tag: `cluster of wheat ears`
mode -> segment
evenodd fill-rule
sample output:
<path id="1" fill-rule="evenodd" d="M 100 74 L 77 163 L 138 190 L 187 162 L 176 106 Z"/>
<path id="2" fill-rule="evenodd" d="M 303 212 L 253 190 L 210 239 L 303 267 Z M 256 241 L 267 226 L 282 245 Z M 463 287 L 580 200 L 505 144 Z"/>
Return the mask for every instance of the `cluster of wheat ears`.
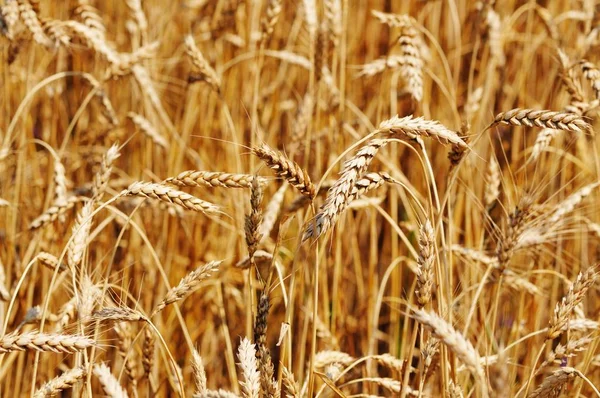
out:
<path id="1" fill-rule="evenodd" d="M 600 101 L 600 7 L 595 0 L 520 1 L 190 0 L 62 1 L 4 0 L 0 8 L 0 324 L 0 396 L 90 396 L 299 397 L 600 397 L 600 267 L 600 150 L 595 132 Z"/>

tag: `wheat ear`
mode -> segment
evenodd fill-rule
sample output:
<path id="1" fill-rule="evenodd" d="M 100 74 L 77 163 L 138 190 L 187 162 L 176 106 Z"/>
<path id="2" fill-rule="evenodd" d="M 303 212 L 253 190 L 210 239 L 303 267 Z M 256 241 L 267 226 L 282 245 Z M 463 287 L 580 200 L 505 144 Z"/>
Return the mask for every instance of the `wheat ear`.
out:
<path id="1" fill-rule="evenodd" d="M 591 126 L 578 115 L 571 113 L 560 112 L 547 110 L 538 110 L 517 108 L 505 112 L 499 113 L 495 118 L 493 125 L 500 123 L 519 126 L 523 125 L 531 127 L 536 127 L 557 129 L 574 132 L 582 132 L 591 130 Z"/>
<path id="2" fill-rule="evenodd" d="M 40 389 L 35 392 L 34 398 L 44 398 L 58 395 L 62 391 L 68 389 L 83 379 L 86 375 L 85 369 L 81 367 L 77 367 L 67 371 L 45 383 Z"/>
<path id="3" fill-rule="evenodd" d="M 164 182 L 179 186 L 198 187 L 242 188 L 250 188 L 252 184 L 253 179 L 258 179 L 260 185 L 264 186 L 267 181 L 264 177 L 259 177 L 248 174 L 238 174 L 222 172 L 188 170 L 181 173 L 174 177 L 169 177 Z"/>

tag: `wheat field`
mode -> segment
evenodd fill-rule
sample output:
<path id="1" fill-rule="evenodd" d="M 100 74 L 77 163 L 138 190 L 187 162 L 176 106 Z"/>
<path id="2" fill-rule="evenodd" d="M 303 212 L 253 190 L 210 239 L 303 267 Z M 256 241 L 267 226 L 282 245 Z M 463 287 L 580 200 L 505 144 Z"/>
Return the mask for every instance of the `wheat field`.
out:
<path id="1" fill-rule="evenodd" d="M 596 136 L 600 98 L 600 2 L 589 0 L 523 1 L 194 0 L 56 1 L 4 0 L 0 10 L 1 55 L 0 138 L 0 395 L 4 397 L 97 396 L 122 397 L 591 397 L 600 396 L 600 285 L 600 150 Z"/>

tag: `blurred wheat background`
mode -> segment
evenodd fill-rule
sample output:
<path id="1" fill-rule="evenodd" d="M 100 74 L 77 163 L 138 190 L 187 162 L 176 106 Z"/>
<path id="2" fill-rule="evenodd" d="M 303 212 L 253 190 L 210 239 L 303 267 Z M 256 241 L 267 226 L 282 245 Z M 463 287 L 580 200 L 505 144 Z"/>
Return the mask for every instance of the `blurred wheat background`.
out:
<path id="1" fill-rule="evenodd" d="M 222 397 L 600 397 L 600 311 L 597 263 L 600 259 L 600 150 L 595 132 L 600 101 L 600 3 L 592 0 L 523 1 L 325 0 L 51 1 L 5 0 L 0 10 L 0 321 L 0 392 L 1 396 Z"/>

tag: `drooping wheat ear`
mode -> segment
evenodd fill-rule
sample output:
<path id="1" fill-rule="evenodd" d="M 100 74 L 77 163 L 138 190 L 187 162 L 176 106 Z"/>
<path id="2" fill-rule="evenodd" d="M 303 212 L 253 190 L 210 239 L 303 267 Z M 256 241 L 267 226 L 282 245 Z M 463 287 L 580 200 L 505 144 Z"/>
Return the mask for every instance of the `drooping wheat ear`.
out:
<path id="1" fill-rule="evenodd" d="M 157 183 L 139 181 L 132 184 L 125 190 L 120 193 L 124 196 L 137 196 L 156 199 L 161 201 L 178 205 L 185 209 L 203 213 L 209 215 L 216 215 L 222 213 L 221 209 L 216 205 L 198 198 L 186 193 L 164 185 Z"/>
<path id="2" fill-rule="evenodd" d="M 485 178 L 484 199 L 484 205 L 486 209 L 490 210 L 495 202 L 499 197 L 500 193 L 501 179 L 501 172 L 499 164 L 494 154 L 492 154 L 488 163 L 488 166 Z"/>
<path id="3" fill-rule="evenodd" d="M 382 133 L 404 136 L 409 139 L 415 139 L 420 136 L 433 138 L 444 144 L 450 144 L 458 146 L 461 150 L 466 150 L 470 147 L 460 138 L 456 132 L 449 129 L 439 122 L 425 119 L 422 117 L 414 117 L 411 115 L 400 118 L 397 115 L 379 124 L 378 130 Z"/>
<path id="4" fill-rule="evenodd" d="M 414 25 L 417 21 L 412 17 L 405 14 L 396 14 L 386 13 L 375 10 L 371 10 L 371 14 L 381 22 L 381 23 L 386 24 L 391 27 L 404 28 L 402 27 Z"/>
<path id="5" fill-rule="evenodd" d="M 585 186 L 569 196 L 563 201 L 559 203 L 554 211 L 550 215 L 548 219 L 548 224 L 553 224 L 561 221 L 564 216 L 574 210 L 575 206 L 592 193 L 594 189 L 600 186 L 600 182 L 596 182 Z"/>
<path id="6" fill-rule="evenodd" d="M 540 131 L 532 148 L 532 151 L 530 157 L 527 162 L 531 162 L 536 160 L 540 156 L 544 149 L 548 147 L 553 138 L 561 132 L 561 130 L 548 128 L 545 128 Z"/>
<path id="7" fill-rule="evenodd" d="M 98 200 L 101 198 L 105 191 L 112 172 L 113 166 L 114 161 L 120 156 L 118 144 L 113 144 L 106 152 L 103 156 L 100 168 L 94 177 L 92 192 L 92 196 L 94 200 Z"/>
<path id="8" fill-rule="evenodd" d="M 78 6 L 74 11 L 75 16 L 94 34 L 97 35 L 100 40 L 105 40 L 106 28 L 98 10 L 87 2 L 81 2 Z"/>
<path id="9" fill-rule="evenodd" d="M 545 378 L 540 386 L 535 390 L 529 394 L 527 398 L 535 398 L 552 397 L 550 396 L 558 397 L 563 387 L 569 380 L 579 376 L 579 372 L 575 369 L 570 367 L 561 367 Z"/>
<path id="10" fill-rule="evenodd" d="M 569 289 L 566 295 L 562 298 L 561 302 L 557 303 L 553 314 L 550 320 L 548 330 L 546 337 L 547 340 L 555 339 L 561 335 L 566 325 L 568 324 L 571 313 L 576 306 L 581 303 L 588 289 L 594 285 L 598 276 L 594 267 L 589 268 L 580 272 L 574 282 Z"/>
<path id="11" fill-rule="evenodd" d="M 128 322 L 120 322 L 114 325 L 114 330 L 118 336 L 117 343 L 117 348 L 119 356 L 123 359 L 125 372 L 128 380 L 127 384 L 131 389 L 133 391 L 137 391 L 137 362 L 135 354 L 135 350 L 130 349 L 132 344 L 134 335 L 131 327 Z"/>
<path id="12" fill-rule="evenodd" d="M 153 312 L 151 317 L 163 310 L 166 306 L 178 301 L 182 300 L 199 288 L 201 282 L 211 276 L 214 272 L 218 271 L 218 268 L 223 261 L 212 261 L 199 267 L 184 277 L 177 286 L 170 289 L 163 300 L 158 304 Z"/>
<path id="13" fill-rule="evenodd" d="M 205 371 L 202 359 L 196 348 L 192 348 L 192 366 L 194 378 L 195 388 L 195 393 L 201 395 L 205 393 L 207 389 L 207 380 Z"/>
<path id="14" fill-rule="evenodd" d="M 385 172 L 369 172 L 371 173 L 366 173 L 360 178 L 356 182 L 353 187 L 349 196 L 348 203 L 350 204 L 355 200 L 362 197 L 367 193 L 376 189 L 382 186 L 385 182 L 396 184 L 400 183 Z"/>
<path id="15" fill-rule="evenodd" d="M 5 353 L 15 351 L 21 351 L 30 350 L 60 353 L 74 353 L 95 345 L 94 340 L 78 335 L 54 334 L 40 333 L 36 331 L 32 331 L 19 334 L 13 333 L 0 337 L 0 353 Z"/>
<path id="16" fill-rule="evenodd" d="M 90 75 L 84 75 L 86 80 L 90 85 L 94 89 L 96 89 L 95 97 L 97 98 L 101 105 L 101 111 L 103 116 L 108 120 L 111 125 L 115 126 L 119 124 L 119 120 L 110 100 L 107 95 L 105 91 L 97 80 Z"/>
<path id="17" fill-rule="evenodd" d="M 218 93 L 220 92 L 221 84 L 221 79 L 216 72 L 204 57 L 196 45 L 193 36 L 189 35 L 185 37 L 186 53 L 199 73 L 190 76 L 190 82 L 199 81 L 205 81 L 212 89 Z"/>
<path id="18" fill-rule="evenodd" d="M 354 157 L 346 161 L 343 166 L 340 177 L 329 190 L 325 202 L 314 219 L 310 222 L 303 235 L 303 242 L 310 238 L 318 238 L 332 226 L 341 213 L 345 210 L 349 203 L 350 194 L 356 182 L 368 168 L 373 159 L 379 150 L 390 141 L 387 139 L 372 139 L 356 153 Z"/>
<path id="19" fill-rule="evenodd" d="M 41 20 L 42 28 L 44 32 L 53 42 L 54 47 L 64 46 L 69 48 L 71 39 L 69 35 L 68 36 L 68 31 L 64 25 L 63 21 L 57 20 L 56 19 L 42 18 Z"/>
<path id="20" fill-rule="evenodd" d="M 412 24 L 403 26 L 400 30 L 400 35 L 398 42 L 401 57 L 405 59 L 404 63 L 400 65 L 400 73 L 406 86 L 406 89 L 416 101 L 421 101 L 423 96 L 423 63 L 420 51 L 417 44 L 417 39 L 418 33 Z"/>
<path id="21" fill-rule="evenodd" d="M 302 169 L 297 163 L 288 158 L 282 153 L 271 148 L 267 144 L 263 143 L 258 147 L 253 148 L 253 153 L 267 164 L 267 166 L 273 170 L 276 175 L 287 180 L 287 181 L 301 193 L 312 199 L 315 195 L 315 188 L 307 171 Z"/>
<path id="22" fill-rule="evenodd" d="M 314 361 L 314 367 L 317 369 L 321 369 L 325 368 L 328 364 L 338 363 L 343 366 L 347 366 L 356 360 L 355 358 L 344 352 L 338 351 L 327 350 L 323 350 L 315 354 Z"/>
<path id="23" fill-rule="evenodd" d="M 152 328 L 146 328 L 144 334 L 144 339 L 142 351 L 142 364 L 144 371 L 144 377 L 149 378 L 152 371 L 153 364 L 154 360 L 155 338 L 151 329 Z"/>
<path id="24" fill-rule="evenodd" d="M 323 69 L 329 65 L 329 61 L 331 57 L 332 47 L 329 38 L 326 22 L 322 22 L 318 27 L 316 41 L 314 51 L 314 67 L 315 81 L 318 82 L 321 80 L 323 74 L 322 73 Z"/>
<path id="25" fill-rule="evenodd" d="M 466 148 L 461 144 L 452 144 L 451 150 L 448 154 L 448 158 L 451 164 L 451 168 L 457 167 L 465 156 L 467 152 L 468 147 Z M 461 132 L 459 137 L 463 140 L 464 144 L 468 145 L 469 139 L 469 131 L 470 127 L 469 127 L 468 123 L 463 123 L 461 127 Z"/>
<path id="26" fill-rule="evenodd" d="M 420 323 L 431 329 L 435 337 L 439 338 L 451 351 L 455 353 L 458 358 L 470 371 L 480 384 L 483 392 L 487 397 L 487 382 L 479 360 L 479 355 L 471 343 L 462 334 L 457 331 L 447 322 L 434 313 L 421 310 L 413 310 L 413 317 Z"/>
<path id="27" fill-rule="evenodd" d="M 273 258 L 272 254 L 263 250 L 257 250 L 254 254 L 253 259 L 254 263 L 259 267 L 268 265 L 272 262 Z M 246 269 L 250 267 L 251 263 L 250 262 L 250 257 L 246 257 L 235 264 L 234 267 L 242 269 Z"/>
<path id="28" fill-rule="evenodd" d="M 251 196 L 250 200 L 251 208 L 250 213 L 245 216 L 245 223 L 244 227 L 246 244 L 247 244 L 250 261 L 250 265 L 254 264 L 254 254 L 262 237 L 258 232 L 262 222 L 263 216 L 261 205 L 263 194 L 262 188 L 256 178 L 252 180 L 251 187 Z"/>
<path id="29" fill-rule="evenodd" d="M 250 342 L 247 338 L 243 338 L 238 349 L 238 355 L 239 365 L 242 371 L 244 381 L 240 380 L 240 385 L 242 389 L 243 396 L 247 398 L 258 398 L 260 393 L 260 374 L 258 370 L 255 345 Z"/>
<path id="30" fill-rule="evenodd" d="M 571 103 L 576 102 L 584 102 L 583 93 L 580 86 L 576 82 L 572 65 L 570 60 L 566 53 L 561 49 L 557 50 L 558 57 L 560 64 L 560 76 L 563 84 L 566 90 L 569 94 Z"/>
<path id="31" fill-rule="evenodd" d="M 25 0 L 19 0 L 18 5 L 19 15 L 20 19 L 26 27 L 28 31 L 32 34 L 34 41 L 38 44 L 43 46 L 47 48 L 53 48 L 54 43 L 44 32 L 38 16 L 29 1 Z"/>
<path id="32" fill-rule="evenodd" d="M 282 365 L 282 378 L 283 384 L 285 388 L 286 396 L 288 398 L 300 398 L 301 394 L 300 389 L 296 381 L 292 372 Z"/>
<path id="33" fill-rule="evenodd" d="M 493 125 L 500 123 L 517 126 L 526 125 L 524 126 L 558 129 L 566 131 L 576 132 L 591 131 L 591 126 L 587 123 L 578 115 L 570 113 L 561 112 L 546 110 L 538 110 L 517 108 L 505 112 L 499 113 L 495 118 Z"/>
<path id="34" fill-rule="evenodd" d="M 3 301 L 9 301 L 11 296 L 9 291 L 6 286 L 6 277 L 5 268 L 0 258 L 0 299 Z"/>
<path id="35" fill-rule="evenodd" d="M 421 309 L 430 302 L 434 279 L 433 273 L 435 257 L 435 237 L 433 228 L 429 220 L 426 220 L 420 228 L 419 243 L 419 256 L 417 260 L 418 267 L 416 291 L 417 301 Z"/>
<path id="36" fill-rule="evenodd" d="M 311 93 L 307 92 L 304 97 L 300 106 L 296 114 L 292 127 L 291 142 L 293 146 L 297 146 L 305 136 L 307 130 L 311 123 L 314 109 L 314 99 Z"/>
<path id="37" fill-rule="evenodd" d="M 580 66 L 582 70 L 584 76 L 590 83 L 595 95 L 596 100 L 600 100 L 600 71 L 593 63 L 584 60 L 580 62 Z"/>
<path id="38" fill-rule="evenodd" d="M 130 11 L 132 19 L 134 20 L 139 30 L 144 34 L 145 34 L 148 28 L 148 24 L 147 19 L 143 10 L 141 0 L 126 0 L 126 4 Z"/>
<path id="39" fill-rule="evenodd" d="M 126 321 L 130 322 L 141 321 L 146 321 L 147 319 L 142 313 L 136 310 L 126 307 L 105 307 L 101 309 L 93 312 L 92 315 L 93 318 L 98 321 L 119 321 L 123 322 Z"/>
<path id="40" fill-rule="evenodd" d="M 68 247 L 68 263 L 71 269 L 75 269 L 81 262 L 87 245 L 87 242 L 91 228 L 92 223 L 92 219 L 91 215 L 93 211 L 94 205 L 93 201 L 89 200 L 83 207 L 77 217 L 77 219 L 72 229 L 73 237 Z"/>
<path id="41" fill-rule="evenodd" d="M 356 76 L 359 77 L 372 77 L 382 73 L 387 70 L 396 70 L 403 66 L 408 64 L 412 62 L 414 63 L 414 59 L 411 58 L 404 55 L 389 55 L 389 56 L 380 58 L 362 65 L 361 64 L 360 69 Z"/>
<path id="42" fill-rule="evenodd" d="M 160 45 L 159 41 L 156 41 L 143 46 L 130 53 L 118 53 L 118 62 L 112 63 L 109 66 L 104 75 L 104 79 L 116 78 L 120 76 L 126 76 L 133 72 L 133 66 L 149 59 L 155 58 L 157 52 Z"/>
<path id="43" fill-rule="evenodd" d="M 278 20 L 282 10 L 282 0 L 269 0 L 266 9 L 265 14 L 261 21 L 262 29 L 261 42 L 266 42 L 272 35 L 276 24 Z"/>
<path id="44" fill-rule="evenodd" d="M 536 371 L 536 375 L 541 373 L 545 368 L 554 364 L 560 365 L 563 360 L 574 356 L 578 353 L 586 350 L 592 341 L 592 339 L 588 337 L 584 337 L 576 340 L 568 340 L 566 345 L 558 344 L 554 350 L 548 355 L 546 359 L 539 367 Z"/>
<path id="45" fill-rule="evenodd" d="M 524 197 L 514 211 L 508 218 L 508 224 L 501 238 L 497 243 L 496 254 L 498 261 L 497 273 L 500 274 L 506 269 L 511 258 L 518 245 L 520 237 L 524 229 L 526 222 L 531 214 L 532 204 L 528 197 Z"/>
<path id="46" fill-rule="evenodd" d="M 54 205 L 50 207 L 42 214 L 32 221 L 29 226 L 29 230 L 34 230 L 42 227 L 51 223 L 55 221 L 62 215 L 74 207 L 76 203 L 86 200 L 87 198 L 82 197 L 78 196 L 70 196 L 65 204 L 60 206 L 58 205 Z"/>
<path id="47" fill-rule="evenodd" d="M 128 398 L 128 395 L 126 391 L 119 383 L 116 377 L 112 375 L 110 368 L 104 363 L 94 365 L 93 371 L 94 375 L 98 378 L 103 390 L 105 394 L 112 398 Z"/>
<path id="48" fill-rule="evenodd" d="M 384 366 L 400 374 L 404 367 L 404 361 L 397 358 L 393 355 L 388 353 L 377 355 L 373 357 L 379 364 Z"/>
<path id="49" fill-rule="evenodd" d="M 287 188 L 289 184 L 283 184 L 276 192 L 272 197 L 265 209 L 262 222 L 261 223 L 258 230 L 258 234 L 260 237 L 260 241 L 264 240 L 269 236 L 273 229 L 278 218 Z"/>
<path id="50" fill-rule="evenodd" d="M 461 255 L 461 256 L 465 257 L 470 260 L 476 262 L 480 262 L 487 265 L 492 266 L 497 266 L 497 259 L 494 257 L 488 255 L 484 252 L 468 248 L 455 244 L 450 247 L 450 250 Z"/>
<path id="51" fill-rule="evenodd" d="M 526 292 L 532 295 L 542 295 L 541 291 L 536 284 L 532 283 L 525 279 L 519 276 L 511 270 L 506 269 L 503 274 L 504 280 L 507 286 L 518 292 Z"/>
<path id="52" fill-rule="evenodd" d="M 56 396 L 62 391 L 70 388 L 81 380 L 86 376 L 86 370 L 82 367 L 77 367 L 67 371 L 45 383 L 40 389 L 35 392 L 34 398 L 43 398 Z"/>
<path id="53" fill-rule="evenodd" d="M 222 172 L 203 171 L 193 170 L 189 170 L 181 173 L 174 177 L 167 178 L 164 182 L 179 186 L 196 187 L 210 187 L 233 188 L 251 188 L 252 181 L 256 178 L 261 186 L 265 186 L 267 181 L 265 178 L 247 174 L 238 174 Z"/>
<path id="54" fill-rule="evenodd" d="M 55 189 L 54 204 L 58 206 L 64 206 L 67 202 L 68 195 L 67 194 L 67 186 L 66 171 L 64 166 L 58 157 L 54 161 L 54 175 Z"/>
<path id="55" fill-rule="evenodd" d="M 145 118 L 141 115 L 133 112 L 128 112 L 127 116 L 142 133 L 148 137 L 157 145 L 163 148 L 168 150 L 170 146 L 166 138 Z"/>
<path id="56" fill-rule="evenodd" d="M 19 9 L 17 1 L 8 1 L 2 6 L 0 8 L 1 23 L 0 24 L 2 33 L 6 36 L 8 40 L 14 40 L 15 29 L 17 24 L 19 20 Z"/>
<path id="57" fill-rule="evenodd" d="M 77 38 L 84 42 L 86 46 L 98 54 L 104 57 L 111 64 L 118 64 L 120 61 L 119 53 L 110 46 L 106 40 L 99 35 L 97 30 L 91 28 L 80 22 L 72 20 L 64 21 L 64 25 L 68 30 L 72 36 Z"/>

